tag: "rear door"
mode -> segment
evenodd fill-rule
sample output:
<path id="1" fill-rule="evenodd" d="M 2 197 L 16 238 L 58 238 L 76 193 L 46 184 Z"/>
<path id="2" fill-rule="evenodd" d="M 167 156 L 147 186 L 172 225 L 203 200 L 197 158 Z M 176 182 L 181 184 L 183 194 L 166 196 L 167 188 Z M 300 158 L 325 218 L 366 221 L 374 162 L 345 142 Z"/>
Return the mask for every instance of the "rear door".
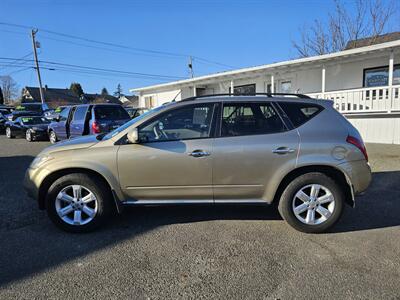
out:
<path id="1" fill-rule="evenodd" d="M 122 106 L 118 105 L 95 105 L 94 108 L 94 120 L 100 131 L 101 132 L 109 132 L 117 128 L 125 123 L 131 119 L 127 112 Z"/>
<path id="2" fill-rule="evenodd" d="M 83 135 L 85 128 L 86 115 L 88 110 L 88 106 L 87 105 L 83 105 L 81 106 L 77 106 L 70 123 L 70 138 L 81 136 Z"/>
<path id="3" fill-rule="evenodd" d="M 219 138 L 215 138 L 213 156 L 213 186 L 215 202 L 234 201 L 271 201 L 271 186 L 274 186 L 276 179 L 283 170 L 291 169 L 295 166 L 299 145 L 299 138 L 296 130 L 290 130 L 284 123 L 277 111 L 276 107 L 270 102 L 265 101 L 261 102 L 225 102 L 222 109 Z"/>

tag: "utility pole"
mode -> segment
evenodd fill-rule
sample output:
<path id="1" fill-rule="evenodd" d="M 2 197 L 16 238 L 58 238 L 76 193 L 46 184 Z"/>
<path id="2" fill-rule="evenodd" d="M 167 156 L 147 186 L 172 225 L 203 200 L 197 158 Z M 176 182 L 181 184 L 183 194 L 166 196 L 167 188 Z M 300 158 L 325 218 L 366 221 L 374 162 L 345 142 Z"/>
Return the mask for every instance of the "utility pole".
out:
<path id="1" fill-rule="evenodd" d="M 192 56 L 189 56 L 189 62 L 188 64 L 190 76 L 192 78 L 194 77 L 193 68 Z"/>
<path id="2" fill-rule="evenodd" d="M 33 46 L 35 62 L 37 74 L 38 78 L 40 95 L 41 99 L 41 103 L 44 104 L 44 98 L 41 79 L 40 73 L 38 60 L 37 55 L 37 45 L 35 39 L 35 35 L 38 31 L 38 29 L 32 29 L 32 34 L 31 34 Z"/>

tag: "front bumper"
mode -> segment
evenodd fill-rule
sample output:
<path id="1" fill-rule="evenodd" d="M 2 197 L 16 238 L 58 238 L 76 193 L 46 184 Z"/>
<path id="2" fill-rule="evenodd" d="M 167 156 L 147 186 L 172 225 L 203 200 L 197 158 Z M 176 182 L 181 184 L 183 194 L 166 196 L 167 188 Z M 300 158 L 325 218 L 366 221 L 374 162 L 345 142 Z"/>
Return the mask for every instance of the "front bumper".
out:
<path id="1" fill-rule="evenodd" d="M 38 201 L 39 207 L 39 208 L 43 209 L 43 208 L 40 197 L 39 192 L 40 187 L 43 181 L 50 172 L 47 169 L 39 168 L 36 169 L 28 168 L 25 174 L 24 180 L 23 183 L 24 188 L 28 195 L 30 197 Z"/>

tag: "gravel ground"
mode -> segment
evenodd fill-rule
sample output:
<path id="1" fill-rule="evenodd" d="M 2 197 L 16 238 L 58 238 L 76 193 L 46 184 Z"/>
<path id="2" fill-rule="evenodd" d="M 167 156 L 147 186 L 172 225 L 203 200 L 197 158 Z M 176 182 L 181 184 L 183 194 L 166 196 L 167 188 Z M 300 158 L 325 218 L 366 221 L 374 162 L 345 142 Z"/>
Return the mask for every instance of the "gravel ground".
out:
<path id="1" fill-rule="evenodd" d="M 28 143 L 23 140 L 6 140 L 4 136 L 0 136 L 0 299 L 66 298 L 70 299 L 95 298 L 174 299 L 178 298 L 285 299 L 341 298 L 354 299 L 400 299 L 400 146 L 367 144 L 374 173 L 372 185 L 365 196 L 359 198 L 355 209 L 347 208 L 339 223 L 329 234 L 307 235 L 290 229 L 272 208 L 253 206 L 213 206 L 145 208 L 130 209 L 96 232 L 89 234 L 68 234 L 58 230 L 50 222 L 44 212 L 38 210 L 35 202 L 27 197 L 22 189 L 22 181 L 25 169 L 36 154 L 49 144 L 45 142 Z"/>

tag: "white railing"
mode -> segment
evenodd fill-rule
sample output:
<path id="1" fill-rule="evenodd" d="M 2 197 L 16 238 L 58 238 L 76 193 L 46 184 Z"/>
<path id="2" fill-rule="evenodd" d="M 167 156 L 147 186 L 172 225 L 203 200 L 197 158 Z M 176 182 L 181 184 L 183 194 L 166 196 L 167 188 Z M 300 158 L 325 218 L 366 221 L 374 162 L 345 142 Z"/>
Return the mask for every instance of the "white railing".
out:
<path id="1" fill-rule="evenodd" d="M 391 112 L 400 111 L 400 85 L 390 87 L 385 87 L 363 88 L 327 92 L 323 93 L 309 93 L 308 95 L 313 98 L 324 99 L 329 99 L 334 101 L 334 105 L 337 110 L 343 113 L 377 112 Z"/>

